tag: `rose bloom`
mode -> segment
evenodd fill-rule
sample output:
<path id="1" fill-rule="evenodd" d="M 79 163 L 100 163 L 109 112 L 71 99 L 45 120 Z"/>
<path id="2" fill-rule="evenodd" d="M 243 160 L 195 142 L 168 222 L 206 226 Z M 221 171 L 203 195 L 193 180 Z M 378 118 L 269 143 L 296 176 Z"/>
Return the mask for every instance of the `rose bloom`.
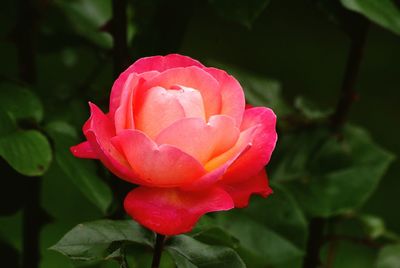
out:
<path id="1" fill-rule="evenodd" d="M 127 195 L 124 202 L 125 210 L 132 218 L 146 227 L 160 234 L 173 235 L 190 231 L 202 215 L 209 212 L 229 210 L 235 207 L 247 207 L 251 194 L 257 194 L 265 197 L 271 193 L 264 167 L 269 161 L 277 139 L 275 127 L 277 118 L 271 109 L 263 107 L 245 108 L 244 94 L 241 86 L 235 78 L 221 70 L 204 66 L 196 60 L 177 54 L 141 58 L 123 72 L 115 82 L 111 91 L 109 112 L 105 115 L 95 104 L 89 103 L 92 114 L 82 128 L 87 141 L 70 148 L 75 157 L 98 159 L 115 175 L 138 186 Z"/>

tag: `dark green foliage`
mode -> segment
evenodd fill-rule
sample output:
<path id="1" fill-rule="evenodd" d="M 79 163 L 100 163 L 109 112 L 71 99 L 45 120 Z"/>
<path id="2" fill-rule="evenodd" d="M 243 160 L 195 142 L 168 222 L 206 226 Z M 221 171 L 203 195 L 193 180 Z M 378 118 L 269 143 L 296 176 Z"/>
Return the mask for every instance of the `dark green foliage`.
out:
<path id="1" fill-rule="evenodd" d="M 392 31 L 397 34 L 400 34 L 400 7 L 396 4 L 396 0 L 382 0 L 378 1 L 370 0 L 341 0 L 342 5 L 350 10 L 354 11 L 361 14 L 366 17 L 370 20 L 385 28 Z"/>
<path id="2" fill-rule="evenodd" d="M 278 143 L 267 170 L 274 193 L 266 199 L 252 197 L 249 207 L 204 216 L 191 233 L 166 238 L 161 267 L 248 268 L 300 268 L 307 253 L 307 242 L 310 238 L 309 224 L 312 217 L 323 217 L 325 224 L 319 255 L 323 267 L 346 268 L 360 267 L 400 268 L 400 215 L 397 211 L 400 167 L 399 119 L 400 6 L 396 0 L 325 0 L 295 1 L 245 0 L 171 1 L 152 0 L 148 1 L 127 1 L 127 63 L 132 63 L 136 58 L 155 53 L 179 53 L 191 56 L 210 66 L 216 66 L 235 76 L 243 86 L 249 105 L 271 107 L 278 116 Z M 40 222 L 39 245 L 34 245 L 40 252 L 39 268 L 105 267 L 150 267 L 155 238 L 155 234 L 125 216 L 121 206 L 126 193 L 135 186 L 127 183 L 119 185 L 116 178 L 101 165 L 91 160 L 77 159 L 70 154 L 69 147 L 83 141 L 81 127 L 89 116 L 87 102 L 95 101 L 106 113 L 115 64 L 112 0 L 56 0 L 52 1 L 26 0 L 4 0 L 0 9 L 0 112 L 0 245 L 1 267 L 14 267 L 21 264 L 23 253 L 24 209 L 29 202 L 26 197 L 30 190 L 28 180 L 40 182 L 39 210 L 34 216 Z M 366 24 L 370 25 L 364 56 L 354 88 L 360 95 L 352 95 L 354 102 L 342 130 L 332 131 L 330 122 L 338 98 L 350 42 L 360 35 Z M 34 20 L 21 28 L 20 22 L 27 19 L 19 13 L 28 2 L 34 4 L 28 13 Z"/>
<path id="3" fill-rule="evenodd" d="M 247 1 L 235 0 L 208 0 L 213 6 L 219 15 L 225 19 L 239 23 L 251 29 L 251 27 L 256 18 L 258 17 L 265 7 L 269 4 L 270 0 L 251 0 Z"/>

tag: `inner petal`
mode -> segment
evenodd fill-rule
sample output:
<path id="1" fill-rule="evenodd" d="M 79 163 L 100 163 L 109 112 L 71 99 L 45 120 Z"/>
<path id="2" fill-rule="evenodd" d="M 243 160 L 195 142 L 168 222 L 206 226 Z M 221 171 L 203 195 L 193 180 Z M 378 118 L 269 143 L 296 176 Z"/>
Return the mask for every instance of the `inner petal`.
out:
<path id="1" fill-rule="evenodd" d="M 204 102 L 206 117 L 208 118 L 213 115 L 220 114 L 221 108 L 221 95 L 219 89 L 219 83 L 213 76 L 209 74 L 205 71 L 198 67 L 194 66 L 192 66 L 185 68 L 175 68 L 167 70 L 163 72 L 151 79 L 147 81 L 143 86 L 149 88 L 156 86 L 161 86 L 165 88 L 172 88 L 176 85 L 181 85 L 198 90 L 200 93 Z"/>
<path id="2" fill-rule="evenodd" d="M 218 115 L 211 117 L 207 124 L 202 118 L 184 118 L 174 123 L 159 133 L 156 138 L 156 142 L 159 144 L 167 144 L 172 145 L 178 148 L 196 158 L 200 162 L 204 164 L 212 157 L 223 153 L 235 144 L 239 136 L 239 131 L 236 127 L 233 119 L 227 116 Z"/>
<path id="3" fill-rule="evenodd" d="M 154 138 L 160 131 L 174 122 L 185 117 L 185 111 L 175 94 L 171 94 L 171 90 L 167 90 L 162 87 L 156 86 L 145 91 L 141 100 L 141 105 L 134 107 L 135 111 L 134 117 L 135 117 L 135 127 L 147 134 L 150 138 Z"/>
<path id="4" fill-rule="evenodd" d="M 199 91 L 195 89 L 178 85 L 174 85 L 170 90 L 167 90 L 168 94 L 175 97 L 183 107 L 185 113 L 185 117 L 197 117 L 205 119 L 205 113 L 203 100 L 201 95 Z"/>

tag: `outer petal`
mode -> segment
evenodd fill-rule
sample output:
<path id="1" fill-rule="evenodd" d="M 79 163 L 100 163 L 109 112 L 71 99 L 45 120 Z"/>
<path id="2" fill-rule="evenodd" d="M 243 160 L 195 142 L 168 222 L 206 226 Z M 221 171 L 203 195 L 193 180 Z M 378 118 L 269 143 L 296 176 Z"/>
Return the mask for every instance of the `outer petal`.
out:
<path id="1" fill-rule="evenodd" d="M 241 125 L 243 114 L 245 107 L 245 99 L 243 90 L 241 86 L 237 80 L 232 76 L 228 74 L 224 71 L 219 69 L 213 68 L 203 68 L 210 74 L 218 81 L 220 85 L 221 103 L 221 114 L 227 115 L 235 119 L 237 126 Z"/>
<path id="2" fill-rule="evenodd" d="M 92 148 L 89 142 L 86 141 L 71 147 L 70 149 L 73 155 L 76 157 L 82 158 L 97 159 L 98 157 L 94 150 Z"/>
<path id="3" fill-rule="evenodd" d="M 252 143 L 254 139 L 255 133 L 258 129 L 259 126 L 256 125 L 240 133 L 240 135 L 236 143 L 232 148 L 225 152 L 211 159 L 205 164 L 205 168 L 207 171 L 211 171 L 217 168 L 226 164 L 230 165 L 239 157 L 248 151 L 252 147 Z"/>
<path id="4" fill-rule="evenodd" d="M 93 150 L 101 161 L 108 169 L 121 178 L 134 183 L 142 183 L 136 179 L 137 175 L 130 169 L 129 165 L 123 155 L 114 148 L 110 141 L 113 136 L 115 136 L 115 130 L 109 119 L 96 105 L 89 103 L 91 110 L 91 116 L 84 126 L 84 133 Z"/>
<path id="5" fill-rule="evenodd" d="M 249 202 L 251 194 L 257 194 L 266 197 L 273 192 L 268 183 L 268 178 L 264 169 L 262 169 L 257 175 L 247 180 L 241 182 L 229 184 L 224 184 L 222 180 L 221 186 L 230 194 L 235 203 L 235 207 L 240 208 L 246 207 Z"/>
<path id="6" fill-rule="evenodd" d="M 171 54 L 164 56 L 157 56 L 145 57 L 138 60 L 134 63 L 127 69 L 130 73 L 134 72 L 137 73 L 141 73 L 151 71 L 157 71 L 162 72 L 169 69 L 173 68 L 182 67 L 196 66 L 201 68 L 205 67 L 199 62 L 189 57 L 177 54 Z"/>
<path id="7" fill-rule="evenodd" d="M 183 152 L 177 148 L 169 145 L 163 145 L 159 146 L 151 140 L 142 132 L 135 130 L 125 130 L 112 139 L 113 144 L 125 155 L 132 169 L 139 175 L 141 179 L 147 182 L 147 184 L 159 187 L 176 187 L 197 180 L 205 174 L 205 170 L 199 162 L 191 156 Z"/>
<path id="8" fill-rule="evenodd" d="M 183 185 L 181 189 L 190 190 L 196 190 L 203 189 L 209 187 L 222 178 L 228 168 L 244 153 L 251 148 L 251 143 L 253 139 L 253 135 L 257 129 L 257 125 L 244 131 L 240 134 L 239 138 L 236 143 L 232 148 L 218 156 L 212 159 L 206 163 L 205 168 L 209 172 L 199 179 L 187 185 Z"/>
<path id="9" fill-rule="evenodd" d="M 135 126 L 134 120 L 133 105 L 133 98 L 134 92 L 139 85 L 144 82 L 135 74 L 131 74 L 126 81 L 121 97 L 120 104 L 115 113 L 114 119 L 115 125 L 116 133 L 118 133 L 125 129 L 133 129 Z"/>
<path id="10" fill-rule="evenodd" d="M 118 107 L 120 103 L 120 99 L 123 89 L 125 83 L 130 74 L 135 73 L 140 74 L 141 77 L 147 80 L 151 76 L 153 75 L 171 68 L 183 67 L 196 66 L 201 68 L 205 67 L 201 63 L 189 57 L 176 54 L 171 54 L 164 56 L 155 56 L 142 58 L 138 60 L 134 63 L 126 70 L 122 73 L 114 83 L 112 89 L 110 99 L 110 113 L 113 117 L 115 111 Z"/>
<path id="11" fill-rule="evenodd" d="M 125 209 L 130 216 L 144 226 L 158 233 L 166 235 L 176 235 L 190 231 L 201 216 L 208 212 L 228 210 L 234 207 L 232 199 L 225 191 L 219 188 L 210 188 L 205 191 L 191 192 L 186 192 L 176 189 L 168 189 L 156 188 L 140 187 L 131 191 L 127 196 L 124 203 Z"/>
<path id="12" fill-rule="evenodd" d="M 206 114 L 207 118 L 212 115 L 220 113 L 221 105 L 221 95 L 219 91 L 219 84 L 215 78 L 199 67 L 192 66 L 185 68 L 179 68 L 169 69 L 163 72 L 151 79 L 143 85 L 148 88 L 159 86 L 163 87 L 167 89 L 176 88 L 176 86 L 182 86 L 192 88 L 197 90 L 201 93 L 203 100 Z"/>
<path id="13" fill-rule="evenodd" d="M 235 127 L 235 123 L 233 119 L 226 116 L 217 115 L 210 117 L 208 124 L 202 118 L 185 118 L 175 122 L 160 132 L 157 136 L 155 140 L 158 144 L 169 144 L 174 146 L 191 155 L 204 164 L 214 155 L 218 155 L 226 151 L 235 144 L 239 136 L 239 129 Z"/>
<path id="14" fill-rule="evenodd" d="M 133 72 L 128 68 L 127 70 L 123 72 L 113 84 L 110 96 L 110 106 L 109 115 L 110 113 L 112 119 L 114 119 L 114 115 L 116 110 L 117 110 L 121 103 L 121 99 L 122 93 L 125 87 L 125 85 L 129 77 Z M 148 71 L 150 72 L 145 72 L 138 75 L 141 79 L 148 80 L 160 73 L 157 71 Z"/>
<path id="15" fill-rule="evenodd" d="M 258 173 L 269 161 L 277 140 L 277 135 L 275 127 L 276 123 L 276 117 L 271 109 L 260 107 L 252 108 L 245 111 L 241 129 L 242 131 L 256 125 L 259 125 L 258 129 L 254 135 L 254 139 L 251 148 L 245 153 L 240 156 L 232 165 L 224 176 L 223 180 L 234 182 L 245 180 L 250 177 L 256 176 Z"/>

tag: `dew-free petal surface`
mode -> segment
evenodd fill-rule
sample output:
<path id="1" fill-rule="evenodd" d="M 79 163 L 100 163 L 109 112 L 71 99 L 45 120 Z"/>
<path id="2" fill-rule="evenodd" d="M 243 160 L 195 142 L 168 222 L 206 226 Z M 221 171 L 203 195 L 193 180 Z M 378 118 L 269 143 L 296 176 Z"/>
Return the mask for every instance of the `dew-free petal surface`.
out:
<path id="1" fill-rule="evenodd" d="M 185 118 L 185 111 L 179 100 L 178 100 L 174 94 L 162 87 L 156 86 L 145 91 L 142 96 L 134 102 L 134 109 L 135 113 L 134 118 L 137 129 L 142 131 L 152 138 L 153 138 L 162 130 L 180 119 Z M 137 93 L 142 94 L 141 92 L 142 88 L 140 88 Z"/>
<path id="2" fill-rule="evenodd" d="M 199 91 L 202 96 L 205 108 L 205 111 L 207 118 L 215 114 L 219 114 L 221 107 L 221 95 L 219 89 L 219 84 L 215 78 L 211 75 L 199 67 L 192 66 L 190 67 L 169 69 L 161 73 L 145 83 L 144 86 L 149 88 L 157 86 L 163 87 L 167 89 L 173 88 L 177 86 L 182 86 L 192 88 Z"/>
<path id="3" fill-rule="evenodd" d="M 182 67 L 196 66 L 200 68 L 205 67 L 201 63 L 187 56 L 176 54 L 171 54 L 164 56 L 155 56 L 145 57 L 138 60 L 129 67 L 126 71 L 140 73 L 151 71 L 155 71 L 162 72 L 169 69 L 173 68 Z"/>
<path id="4" fill-rule="evenodd" d="M 110 108 L 109 113 L 112 118 L 114 118 L 115 111 L 117 110 L 121 103 L 121 99 L 122 93 L 125 87 L 125 85 L 129 77 L 133 72 L 128 69 L 125 71 L 117 78 L 112 87 L 110 97 Z M 159 72 L 157 71 L 149 71 L 136 75 L 145 80 L 148 80 L 155 76 L 159 74 Z"/>
<path id="5" fill-rule="evenodd" d="M 160 188 L 138 187 L 130 192 L 127 196 L 124 202 L 125 209 L 130 216 L 144 226 L 160 234 L 169 235 L 175 235 L 188 232 L 192 229 L 200 217 L 206 213 L 210 212 L 228 210 L 234 207 L 232 199 L 228 193 L 221 189 L 216 187 L 208 189 L 207 191 L 187 192 L 174 188 Z"/>
<path id="6" fill-rule="evenodd" d="M 229 149 L 235 144 L 239 136 L 239 129 L 236 128 L 234 120 L 230 117 L 219 115 L 210 117 L 208 124 L 202 118 L 185 118 L 175 122 L 160 132 L 157 136 L 155 140 L 158 144 L 169 144 L 174 146 L 194 157 L 204 165 L 212 156 L 221 154 Z"/>
<path id="7" fill-rule="evenodd" d="M 268 183 L 268 178 L 266 173 L 263 168 L 257 175 L 248 179 L 244 181 L 229 184 L 225 184 L 221 181 L 220 185 L 230 194 L 235 203 L 235 207 L 240 208 L 246 207 L 250 200 L 251 195 L 255 194 L 260 195 L 263 197 L 267 197 L 269 195 L 273 192 Z"/>
<path id="8" fill-rule="evenodd" d="M 245 110 L 243 121 L 241 127 L 242 131 L 257 125 L 259 126 L 254 134 L 254 139 L 251 148 L 241 155 L 229 168 L 224 176 L 224 180 L 232 181 L 240 181 L 250 177 L 256 176 L 259 170 L 261 170 L 269 161 L 277 140 L 276 125 L 276 116 L 271 109 L 262 107 L 256 107 Z"/>
<path id="9" fill-rule="evenodd" d="M 112 139 L 113 144 L 124 154 L 131 167 L 139 176 L 141 180 L 146 181 L 148 185 L 152 185 L 160 187 L 175 187 L 192 182 L 201 177 L 206 173 L 202 165 L 196 159 L 177 148 L 169 145 L 163 145 L 159 146 L 142 132 L 135 130 L 125 130 Z"/>
<path id="10" fill-rule="evenodd" d="M 92 148 L 89 142 L 87 141 L 86 141 L 71 147 L 70 149 L 73 155 L 76 157 L 82 158 L 97 159 L 98 157 L 96 153 Z"/>
<path id="11" fill-rule="evenodd" d="M 84 126 L 84 133 L 93 150 L 104 165 L 112 172 L 119 177 L 128 181 L 135 183 L 142 183 L 137 180 L 137 176 L 130 168 L 128 163 L 124 157 L 111 143 L 111 138 L 115 136 L 115 129 L 110 121 L 108 116 L 103 113 L 95 104 L 90 103 L 91 115 L 89 119 Z"/>
<path id="12" fill-rule="evenodd" d="M 133 129 L 135 126 L 134 120 L 133 105 L 133 98 L 134 92 L 139 85 L 140 78 L 135 74 L 131 74 L 128 78 L 124 86 L 121 97 L 120 105 L 115 112 L 114 121 L 116 132 L 117 134 L 125 129 Z"/>
<path id="13" fill-rule="evenodd" d="M 235 119 L 237 126 L 241 125 L 244 110 L 245 106 L 245 99 L 243 90 L 241 86 L 237 80 L 232 76 L 228 74 L 224 71 L 219 69 L 213 68 L 203 68 L 210 74 L 219 82 L 220 88 L 219 88 L 221 96 L 221 109 L 220 113 L 231 117 Z"/>

